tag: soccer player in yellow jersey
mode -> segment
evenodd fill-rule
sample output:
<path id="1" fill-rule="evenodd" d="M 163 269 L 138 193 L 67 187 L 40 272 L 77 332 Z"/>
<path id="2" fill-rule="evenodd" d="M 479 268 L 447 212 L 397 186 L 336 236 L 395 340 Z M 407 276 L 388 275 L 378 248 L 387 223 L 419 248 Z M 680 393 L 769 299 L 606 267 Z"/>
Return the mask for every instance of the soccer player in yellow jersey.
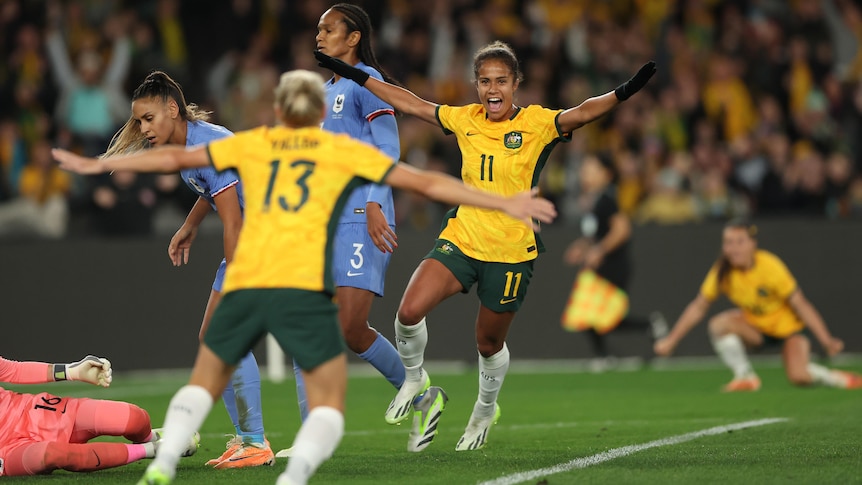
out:
<path id="1" fill-rule="evenodd" d="M 504 212 L 525 226 L 534 227 L 533 218 L 549 223 L 556 214 L 552 204 L 529 189 L 506 197 L 477 191 L 446 175 L 422 171 L 397 163 L 375 148 L 341 134 L 326 133 L 319 127 L 326 108 L 323 78 L 311 71 L 292 71 L 283 75 L 276 90 L 275 112 L 283 126 L 258 128 L 190 148 L 165 146 L 133 154 L 99 160 L 80 157 L 62 149 L 52 152 L 63 168 L 87 175 L 115 170 L 175 172 L 184 168 L 212 166 L 219 170 L 236 169 L 243 182 L 245 192 L 245 218 L 233 259 L 227 268 L 222 299 L 201 344 L 189 383 L 175 394 L 168 409 L 162 441 L 156 457 L 139 483 L 147 485 L 172 483 L 178 459 L 224 389 L 237 363 L 268 331 L 302 368 L 310 412 L 297 433 L 286 470 L 277 478 L 277 485 L 304 485 L 321 463 L 332 455 L 343 434 L 346 379 L 345 345 L 337 316 L 331 267 L 333 238 L 343 204 L 356 184 L 374 182 L 414 191 L 445 203 L 474 205 Z"/>
<path id="2" fill-rule="evenodd" d="M 781 343 L 783 360 L 786 374 L 791 383 L 802 386 L 817 383 L 840 388 L 862 388 L 862 376 L 849 372 L 829 369 L 810 361 L 810 342 L 802 331 L 806 329 L 812 333 L 829 356 L 839 353 L 844 345 L 842 341 L 832 336 L 819 313 L 804 295 L 787 267 L 775 254 L 757 248 L 757 227 L 743 220 L 735 220 L 727 224 L 723 231 L 721 256 L 708 273 L 697 296 L 686 308 L 668 335 L 655 343 L 654 350 L 658 355 L 669 356 L 679 342 L 705 315 L 711 303 L 722 293 L 737 307 L 717 314 L 709 320 L 708 329 L 715 350 L 734 375 L 733 381 L 723 387 L 725 391 L 757 391 L 762 383 L 754 372 L 746 354 L 745 347 L 757 348 L 770 343 Z"/>
<path id="3" fill-rule="evenodd" d="M 430 379 L 422 367 L 427 340 L 426 315 L 439 303 L 459 292 L 467 292 L 475 283 L 480 301 L 476 332 L 479 367 L 479 393 L 464 433 L 455 446 L 458 451 L 476 450 L 485 446 L 489 428 L 501 416 L 497 398 L 509 365 L 509 352 L 505 343 L 508 330 L 524 298 L 532 273 L 534 260 L 543 249 L 542 242 L 533 231 L 498 210 L 459 207 L 451 212 L 434 247 L 415 271 L 402 298 L 395 320 L 396 345 L 406 369 L 406 379 L 385 413 L 385 421 L 394 424 L 405 420 L 414 408 L 414 400 L 430 386 Z M 551 150 L 558 142 L 569 140 L 572 131 L 600 117 L 644 87 L 656 70 L 654 61 L 647 63 L 628 81 L 612 91 L 586 100 L 578 106 L 563 110 L 554 110 L 535 105 L 521 107 L 515 104 L 515 93 L 522 79 L 519 61 L 509 45 L 496 41 L 478 50 L 474 55 L 473 68 L 479 103 L 462 106 L 439 105 L 420 98 L 410 91 L 377 79 L 321 52 L 314 52 L 320 65 L 363 86 L 401 112 L 415 116 L 456 136 L 462 156 L 461 178 L 465 183 L 488 193 L 510 195 L 536 186 L 540 173 Z M 414 442 L 416 421 L 416 415 L 407 450 L 420 452 L 422 443 Z"/>

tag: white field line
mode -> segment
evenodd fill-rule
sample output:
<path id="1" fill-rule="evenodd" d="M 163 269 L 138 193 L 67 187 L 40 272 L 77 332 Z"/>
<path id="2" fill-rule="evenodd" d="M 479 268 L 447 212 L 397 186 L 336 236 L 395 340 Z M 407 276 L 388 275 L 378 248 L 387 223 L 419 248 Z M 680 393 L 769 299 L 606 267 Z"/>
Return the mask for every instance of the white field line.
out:
<path id="1" fill-rule="evenodd" d="M 718 435 L 732 431 L 761 426 L 787 421 L 787 418 L 769 418 L 714 427 L 694 432 L 669 437 L 641 444 L 612 449 L 605 452 L 582 458 L 577 458 L 568 462 L 541 469 L 517 473 L 482 482 L 478 485 L 513 485 L 527 481 L 533 480 L 550 475 L 569 471 L 575 469 L 584 468 L 629 455 L 646 449 L 679 444 L 706 436 Z"/>

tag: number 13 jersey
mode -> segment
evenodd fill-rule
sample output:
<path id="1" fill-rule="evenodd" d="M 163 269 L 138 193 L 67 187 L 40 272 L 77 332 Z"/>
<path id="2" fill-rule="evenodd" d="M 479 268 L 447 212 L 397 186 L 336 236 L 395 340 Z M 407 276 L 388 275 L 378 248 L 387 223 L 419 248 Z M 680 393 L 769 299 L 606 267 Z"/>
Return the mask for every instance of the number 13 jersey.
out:
<path id="1" fill-rule="evenodd" d="M 234 136 L 211 142 L 207 151 L 216 170 L 237 169 L 245 191 L 245 218 L 233 260 L 227 267 L 223 292 L 240 289 L 289 288 L 334 293 L 332 274 L 332 251 L 333 237 L 339 214 L 352 190 L 359 185 L 370 182 L 380 183 L 394 166 L 391 159 L 375 148 L 344 135 L 325 132 L 317 127 L 294 129 L 281 126 L 272 128 L 263 127 L 238 133 Z"/>

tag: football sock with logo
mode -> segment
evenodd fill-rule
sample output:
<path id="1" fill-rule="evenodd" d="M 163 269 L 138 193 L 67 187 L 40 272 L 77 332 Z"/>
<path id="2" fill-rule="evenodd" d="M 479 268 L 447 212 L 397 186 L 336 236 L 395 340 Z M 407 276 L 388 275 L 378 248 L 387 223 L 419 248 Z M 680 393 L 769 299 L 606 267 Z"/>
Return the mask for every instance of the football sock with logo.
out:
<path id="1" fill-rule="evenodd" d="M 424 353 L 428 339 L 426 319 L 422 318 L 416 325 L 408 326 L 403 325 L 396 315 L 394 326 L 398 353 L 405 368 L 405 378 L 413 381 L 417 381 L 421 379 L 423 374 L 422 367 L 424 360 Z"/>
<path id="2" fill-rule="evenodd" d="M 364 352 L 356 355 L 368 362 L 380 372 L 396 389 L 400 389 L 405 377 L 405 368 L 395 347 L 384 337 L 378 332 L 372 328 L 377 333 L 377 337 L 369 348 Z"/>
<path id="3" fill-rule="evenodd" d="M 507 346 L 504 342 L 503 348 L 495 354 L 487 358 L 480 355 L 478 360 L 479 366 L 479 392 L 477 401 L 474 406 L 473 415 L 483 417 L 493 415 L 495 411 L 495 404 L 509 366 L 510 360 L 510 354 Z"/>
<path id="4" fill-rule="evenodd" d="M 293 360 L 293 368 L 295 377 L 296 387 L 297 399 L 301 420 L 303 422 L 307 419 L 309 412 L 304 380 L 300 368 L 295 360 Z"/>
<path id="5" fill-rule="evenodd" d="M 245 443 L 264 443 L 264 429 L 262 413 L 261 392 L 261 384 L 259 368 L 253 353 L 249 352 L 239 363 L 232 376 L 231 381 L 226 389 L 233 389 L 233 400 L 229 401 L 223 392 L 223 399 L 236 429 L 237 433 Z"/>
<path id="6" fill-rule="evenodd" d="M 331 456 L 341 440 L 344 430 L 344 418 L 342 413 L 334 408 L 325 406 L 319 406 L 312 409 L 297 434 L 292 446 L 292 453 L 285 471 L 281 475 L 287 479 L 278 481 L 282 483 L 286 481 L 298 485 L 304 485 L 320 465 Z"/>
<path id="7" fill-rule="evenodd" d="M 183 451 L 187 449 L 190 438 L 200 427 L 213 406 L 213 399 L 209 392 L 201 386 L 187 385 L 178 390 L 170 402 L 164 423 L 164 430 L 156 457 L 150 466 L 157 468 L 171 477 L 175 475 L 177 464 Z"/>
<path id="8" fill-rule="evenodd" d="M 723 362 L 732 370 L 735 379 L 740 379 L 755 376 L 754 372 L 748 359 L 741 338 L 735 334 L 728 334 L 717 338 L 713 338 L 712 342 L 714 349 Z"/>
<path id="9" fill-rule="evenodd" d="M 841 388 L 846 387 L 846 379 L 839 374 L 821 365 L 814 363 L 809 363 L 807 369 L 812 378 L 812 382 L 832 387 Z"/>

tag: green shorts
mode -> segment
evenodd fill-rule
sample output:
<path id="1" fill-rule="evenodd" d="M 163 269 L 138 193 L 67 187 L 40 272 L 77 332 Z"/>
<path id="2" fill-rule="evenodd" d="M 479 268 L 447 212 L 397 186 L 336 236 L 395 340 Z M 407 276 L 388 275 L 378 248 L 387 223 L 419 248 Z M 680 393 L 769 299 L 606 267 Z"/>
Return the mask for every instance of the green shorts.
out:
<path id="1" fill-rule="evenodd" d="M 295 359 L 301 369 L 310 370 L 344 352 L 346 348 L 337 316 L 338 312 L 332 298 L 324 293 L 304 290 L 279 288 L 275 289 L 249 289 L 232 291 L 225 294 L 215 311 L 203 342 L 228 364 L 235 365 L 268 333 L 272 334 L 285 352 Z"/>
<path id="2" fill-rule="evenodd" d="M 807 327 L 784 337 L 777 337 L 765 334 L 762 334 L 763 338 L 763 342 L 757 350 L 770 350 L 778 348 L 782 348 L 787 340 L 792 337 L 798 335 L 805 337 L 810 341 L 817 342 L 810 330 Z"/>
<path id="3" fill-rule="evenodd" d="M 443 239 L 437 239 L 435 246 L 425 257 L 434 259 L 440 262 L 449 269 L 462 285 L 464 293 L 468 293 L 473 284 L 477 282 L 477 293 L 482 304 L 493 311 L 501 313 L 518 311 L 522 304 L 532 275 L 534 260 L 516 263 L 483 262 L 467 256 L 455 244 Z"/>

